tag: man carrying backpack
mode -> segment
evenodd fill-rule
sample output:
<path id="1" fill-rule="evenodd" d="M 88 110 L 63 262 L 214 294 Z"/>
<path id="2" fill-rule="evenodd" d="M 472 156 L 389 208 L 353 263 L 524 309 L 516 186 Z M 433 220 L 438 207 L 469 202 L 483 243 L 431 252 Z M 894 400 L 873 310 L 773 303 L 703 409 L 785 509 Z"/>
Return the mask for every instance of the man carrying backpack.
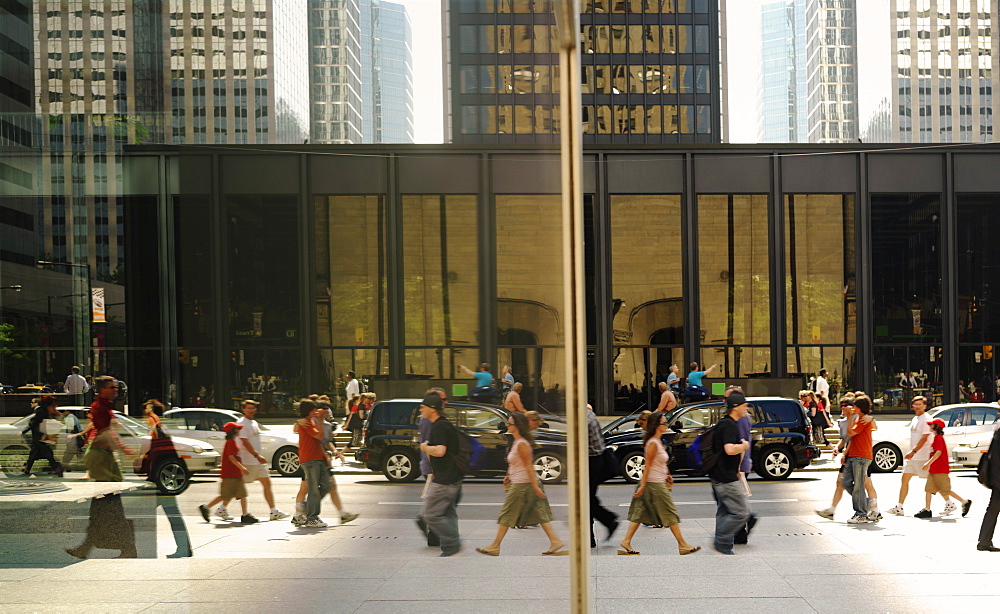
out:
<path id="1" fill-rule="evenodd" d="M 746 416 L 749 408 L 744 393 L 732 392 L 725 399 L 725 405 L 728 413 L 719 422 L 715 429 L 712 449 L 718 454 L 717 459 L 709 471 L 714 498 L 717 504 L 716 527 L 714 542 L 715 549 L 722 554 L 734 555 L 733 546 L 736 533 L 746 528 L 751 515 L 744 486 L 739 479 L 739 471 L 743 453 L 749 453 L 751 443 L 740 436 L 738 421 Z"/>
<path id="2" fill-rule="evenodd" d="M 418 526 L 427 534 L 434 533 L 438 538 L 443 557 L 451 556 L 459 552 L 461 548 L 458 527 L 457 506 L 461 493 L 462 480 L 464 475 L 456 460 L 459 450 L 459 435 L 454 425 L 443 416 L 444 403 L 438 394 L 428 394 L 423 400 L 419 409 L 421 416 L 432 422 L 429 439 L 420 443 L 420 450 L 429 456 L 432 470 L 432 479 L 425 492 L 425 497 L 421 514 L 417 519 Z"/>
<path id="3" fill-rule="evenodd" d="M 994 547 L 993 538 L 1000 509 L 1000 429 L 994 433 L 985 461 L 986 467 L 981 469 L 987 474 L 980 477 L 980 482 L 992 490 L 990 500 L 982 522 L 977 546 L 977 550 L 981 551 L 1000 552 L 1000 548 Z"/>

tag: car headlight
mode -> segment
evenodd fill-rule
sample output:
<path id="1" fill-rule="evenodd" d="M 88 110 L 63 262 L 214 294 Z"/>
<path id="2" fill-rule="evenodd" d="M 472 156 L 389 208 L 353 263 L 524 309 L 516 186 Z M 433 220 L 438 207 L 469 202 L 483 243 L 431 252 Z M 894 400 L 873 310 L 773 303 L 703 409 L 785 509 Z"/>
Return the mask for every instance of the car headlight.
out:
<path id="1" fill-rule="evenodd" d="M 979 447 L 979 441 L 974 441 L 966 443 L 965 442 L 964 446 L 972 449 Z"/>
<path id="2" fill-rule="evenodd" d="M 202 454 L 205 450 L 201 447 L 193 444 L 192 448 L 193 452 L 197 454 Z"/>

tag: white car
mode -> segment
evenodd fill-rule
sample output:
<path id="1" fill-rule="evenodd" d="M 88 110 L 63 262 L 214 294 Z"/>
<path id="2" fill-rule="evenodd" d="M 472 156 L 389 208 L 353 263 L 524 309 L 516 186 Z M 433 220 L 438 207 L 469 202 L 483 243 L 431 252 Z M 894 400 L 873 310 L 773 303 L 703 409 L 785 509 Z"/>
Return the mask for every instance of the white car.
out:
<path id="1" fill-rule="evenodd" d="M 150 452 L 152 439 L 147 426 L 128 416 L 116 413 L 112 426 L 127 446 L 139 454 L 132 460 L 120 463 L 122 467 L 131 467 L 138 474 L 147 476 L 163 494 L 177 495 L 187 489 L 192 474 L 215 470 L 219 467 L 220 455 L 210 447 L 192 439 L 180 437 L 172 438 L 172 449 L 154 449 L 148 459 L 149 463 L 141 463 L 143 457 Z M 30 435 L 22 435 L 22 431 L 27 427 L 31 416 L 26 416 L 11 424 L 0 424 L 0 465 L 7 474 L 14 474 L 21 471 L 26 461 L 30 448 Z M 47 419 L 42 427 L 45 433 L 56 438 L 56 442 L 52 444 L 54 455 L 57 461 L 62 458 L 71 426 L 63 420 Z M 60 411 L 69 412 L 76 416 L 84 428 L 87 424 L 86 413 L 90 407 L 76 406 L 61 406 Z M 82 461 L 77 457 L 67 469 L 85 470 Z M 36 462 L 33 470 L 41 470 L 46 461 Z"/>
<path id="2" fill-rule="evenodd" d="M 225 435 L 221 429 L 226 422 L 235 422 L 243 416 L 240 412 L 226 409 L 193 407 L 195 408 L 177 408 L 165 412 L 162 421 L 162 427 L 167 434 L 173 436 L 181 436 L 197 440 L 212 447 L 221 454 L 225 443 Z M 298 438 L 291 430 L 278 430 L 260 424 L 261 436 L 261 453 L 268 461 L 270 467 L 284 477 L 298 475 L 299 469 Z"/>
<path id="3" fill-rule="evenodd" d="M 958 442 L 952 450 L 952 461 L 956 464 L 971 468 L 977 468 L 982 454 L 988 452 L 994 433 L 1000 425 L 1000 408 L 995 403 L 987 406 L 977 406 L 971 413 L 969 425 L 963 434 L 957 438 Z"/>
<path id="4" fill-rule="evenodd" d="M 987 447 L 998 418 L 998 404 L 969 403 L 940 406 L 928 412 L 932 419 L 942 419 L 945 424 L 944 434 L 949 453 L 954 460 L 954 449 L 960 444 L 971 438 L 985 437 Z M 903 465 L 904 457 L 910 447 L 910 433 L 907 422 L 900 426 L 888 426 L 883 422 L 878 430 L 873 433 L 873 472 L 891 472 Z M 978 455 L 973 463 L 978 463 Z"/>

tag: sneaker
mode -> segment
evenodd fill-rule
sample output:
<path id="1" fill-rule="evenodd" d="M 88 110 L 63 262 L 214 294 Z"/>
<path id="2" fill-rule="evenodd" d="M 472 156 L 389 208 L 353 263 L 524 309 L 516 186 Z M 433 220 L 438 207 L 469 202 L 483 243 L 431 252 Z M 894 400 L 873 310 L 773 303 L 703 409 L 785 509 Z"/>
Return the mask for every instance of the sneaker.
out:
<path id="1" fill-rule="evenodd" d="M 345 512 L 340 515 L 341 524 L 346 524 L 356 519 L 359 515 L 356 513 Z"/>
<path id="2" fill-rule="evenodd" d="M 326 528 L 329 526 L 324 522 L 315 518 L 314 520 L 309 520 L 305 522 L 302 526 L 305 528 Z"/>
<path id="3" fill-rule="evenodd" d="M 815 510 L 816 514 L 826 519 L 833 520 L 834 516 L 834 508 L 828 508 L 821 510 Z"/>
<path id="4" fill-rule="evenodd" d="M 871 522 L 868 517 L 863 515 L 858 514 L 854 516 L 847 521 L 850 524 L 863 524 Z"/>
<path id="5" fill-rule="evenodd" d="M 205 522 L 210 522 L 210 512 L 208 508 L 204 505 L 199 505 L 198 509 Z"/>
<path id="6" fill-rule="evenodd" d="M 874 512 L 877 512 L 877 500 L 873 498 L 867 498 L 866 501 L 868 514 L 870 515 Z"/>
<path id="7" fill-rule="evenodd" d="M 251 524 L 258 523 L 259 520 L 251 514 L 245 514 L 241 516 L 240 521 L 243 524 Z"/>
<path id="8" fill-rule="evenodd" d="M 953 513 L 957 508 L 957 507 L 952 501 L 948 501 L 945 506 L 942 512 L 941 516 L 947 516 Z"/>
<path id="9" fill-rule="evenodd" d="M 884 518 L 881 513 L 876 510 L 875 513 L 869 512 L 867 516 L 870 522 L 877 522 Z"/>
<path id="10" fill-rule="evenodd" d="M 294 515 L 291 520 L 291 523 L 296 526 L 302 526 L 306 524 L 307 520 L 305 516 L 301 514 Z"/>
<path id="11" fill-rule="evenodd" d="M 225 507 L 220 506 L 215 512 L 217 516 L 224 520 L 232 520 L 235 518 L 230 515 Z"/>
<path id="12" fill-rule="evenodd" d="M 904 511 L 903 506 L 898 504 L 886 511 L 887 513 L 898 516 L 904 516 Z"/>
<path id="13" fill-rule="evenodd" d="M 924 519 L 931 518 L 933 514 L 930 510 L 925 508 L 914 514 L 914 517 Z"/>
<path id="14" fill-rule="evenodd" d="M 971 507 L 972 501 L 970 500 L 966 500 L 962 505 L 961 507 L 962 511 L 962 517 L 966 517 Z"/>
<path id="15" fill-rule="evenodd" d="M 280 510 L 275 509 L 271 511 L 269 518 L 270 521 L 274 521 L 281 520 L 288 517 L 290 515 Z"/>

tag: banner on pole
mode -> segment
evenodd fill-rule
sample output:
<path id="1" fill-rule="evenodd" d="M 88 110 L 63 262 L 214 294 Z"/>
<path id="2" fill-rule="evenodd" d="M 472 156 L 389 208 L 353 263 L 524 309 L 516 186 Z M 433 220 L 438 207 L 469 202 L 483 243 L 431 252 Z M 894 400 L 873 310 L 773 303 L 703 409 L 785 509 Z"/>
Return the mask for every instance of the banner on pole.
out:
<path id="1" fill-rule="evenodd" d="M 96 287 L 91 289 L 92 313 L 92 322 L 97 323 L 106 323 L 105 298 L 105 289 Z"/>

